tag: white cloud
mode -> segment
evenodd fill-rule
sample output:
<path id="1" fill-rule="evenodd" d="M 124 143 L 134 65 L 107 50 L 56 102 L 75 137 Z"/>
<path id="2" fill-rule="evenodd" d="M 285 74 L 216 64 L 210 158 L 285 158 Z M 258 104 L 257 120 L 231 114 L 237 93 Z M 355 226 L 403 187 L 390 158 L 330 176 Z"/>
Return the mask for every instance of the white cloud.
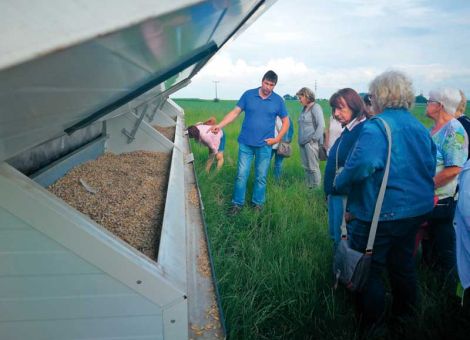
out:
<path id="1" fill-rule="evenodd" d="M 343 87 L 351 87 L 361 92 L 367 90 L 369 82 L 377 75 L 387 69 L 394 68 L 405 71 L 414 80 L 416 90 L 425 92 L 432 88 L 444 86 L 459 87 L 470 94 L 470 73 L 468 65 L 470 58 L 470 46 L 465 43 L 470 35 L 470 3 L 462 0 L 447 2 L 432 0 L 397 0 L 393 1 L 345 0 L 319 1 L 301 0 L 283 1 L 279 0 L 238 38 L 230 42 L 195 78 L 192 85 L 178 93 L 178 96 L 214 98 L 214 79 L 219 81 L 219 93 L 222 98 L 237 99 L 245 89 L 259 86 L 263 73 L 270 68 L 279 73 L 279 82 L 275 90 L 281 94 L 294 93 L 302 86 L 317 87 L 317 95 L 323 98 L 328 97 L 336 90 Z"/>

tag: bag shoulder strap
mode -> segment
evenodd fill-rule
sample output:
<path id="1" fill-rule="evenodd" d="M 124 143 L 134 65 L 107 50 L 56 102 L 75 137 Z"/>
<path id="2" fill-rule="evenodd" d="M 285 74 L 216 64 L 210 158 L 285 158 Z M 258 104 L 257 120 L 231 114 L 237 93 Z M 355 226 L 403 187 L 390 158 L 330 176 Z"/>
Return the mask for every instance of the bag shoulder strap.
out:
<path id="1" fill-rule="evenodd" d="M 376 235 L 380 214 L 383 202 L 389 175 L 391 156 L 392 138 L 390 128 L 386 121 L 379 117 L 374 118 L 376 119 L 380 119 L 384 125 L 387 137 L 388 145 L 388 151 L 386 164 L 383 178 L 375 206 L 374 213 L 369 234 L 368 242 L 366 248 L 366 253 L 372 253 L 374 243 Z M 341 228 L 341 234 L 342 238 L 347 236 L 347 230 L 346 225 L 345 216 L 347 201 L 347 196 L 343 196 L 343 214 Z"/>
<path id="2" fill-rule="evenodd" d="M 314 125 L 314 129 L 315 131 L 318 127 L 318 123 L 316 119 L 315 118 L 314 112 L 314 108 L 316 104 L 316 103 L 315 101 L 310 109 L 310 111 L 312 118 L 312 124 Z"/>
<path id="3" fill-rule="evenodd" d="M 375 118 L 381 120 L 384 126 L 386 132 L 388 143 L 388 152 L 387 159 L 382 182 L 379 192 L 375 207 L 368 241 L 366 249 L 366 253 L 367 252 L 371 253 L 373 248 L 378 224 L 387 184 L 389 175 L 391 156 L 392 140 L 391 131 L 389 126 L 384 119 L 376 116 Z"/>

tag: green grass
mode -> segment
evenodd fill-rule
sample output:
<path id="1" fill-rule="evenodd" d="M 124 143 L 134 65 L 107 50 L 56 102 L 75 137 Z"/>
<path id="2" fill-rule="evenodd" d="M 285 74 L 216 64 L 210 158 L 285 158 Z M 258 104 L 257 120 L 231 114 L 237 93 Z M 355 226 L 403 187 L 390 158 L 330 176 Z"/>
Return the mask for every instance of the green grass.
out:
<path id="1" fill-rule="evenodd" d="M 278 185 L 269 174 L 266 206 L 260 214 L 246 206 L 237 217 L 228 218 L 225 213 L 230 204 L 235 175 L 238 147 L 237 138 L 242 120 L 240 116 L 236 121 L 226 128 L 227 139 L 225 153 L 226 163 L 219 173 L 205 174 L 204 167 L 208 153 L 207 149 L 191 141 L 198 179 L 202 195 L 216 273 L 228 330 L 228 339 L 354 339 L 358 338 L 351 297 L 343 288 L 333 291 L 331 272 L 332 244 L 328 237 L 325 199 L 321 190 L 308 191 L 303 181 L 304 176 L 297 144 L 293 142 L 293 156 L 284 160 L 282 181 Z M 433 277 L 434 273 L 420 270 L 421 303 L 418 311 L 419 319 L 406 325 L 406 330 L 395 329 L 396 334 L 385 334 L 388 339 L 417 339 L 466 338 L 470 330 L 470 316 L 463 315 L 455 301 L 449 301 L 437 290 Z M 175 100 L 185 111 L 186 126 L 213 116 L 219 120 L 236 105 L 236 101 Z M 288 101 L 287 106 L 297 130 L 297 118 L 301 108 L 297 101 Z M 424 115 L 424 106 L 417 106 L 413 112 L 428 127 L 431 123 Z M 326 118 L 332 113 L 326 100 L 321 102 Z M 252 181 L 250 177 L 247 195 L 247 202 L 251 198 Z"/>

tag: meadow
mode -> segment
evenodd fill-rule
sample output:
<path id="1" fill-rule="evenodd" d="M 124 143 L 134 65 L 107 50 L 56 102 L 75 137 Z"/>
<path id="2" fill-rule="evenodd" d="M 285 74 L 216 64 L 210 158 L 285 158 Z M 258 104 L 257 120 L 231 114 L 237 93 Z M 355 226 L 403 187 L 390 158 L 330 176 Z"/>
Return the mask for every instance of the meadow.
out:
<path id="1" fill-rule="evenodd" d="M 201 192 L 210 245 L 229 339 L 358 339 L 359 335 L 355 321 L 352 296 L 341 287 L 336 290 L 332 289 L 332 244 L 327 231 L 327 214 L 324 194 L 321 189 L 309 190 L 304 184 L 304 177 L 295 132 L 292 156 L 284 160 L 282 179 L 278 184 L 269 173 L 266 205 L 260 213 L 246 206 L 236 217 L 227 217 L 226 213 L 230 204 L 236 170 L 238 148 L 237 139 L 243 117 L 239 117 L 236 121 L 224 129 L 226 134 L 225 164 L 220 172 L 205 173 L 204 167 L 208 154 L 208 149 L 191 141 L 191 147 L 194 154 L 196 173 Z M 434 273 L 420 266 L 418 257 L 420 301 L 416 320 L 390 328 L 380 338 L 399 339 L 467 339 L 470 331 L 470 315 L 465 315 L 458 304 L 458 300 L 448 299 L 439 290 L 433 278 Z M 236 101 L 224 100 L 217 102 L 193 99 L 176 99 L 176 103 L 184 109 L 187 126 L 214 116 L 219 120 L 236 105 Z M 297 129 L 297 119 L 302 107 L 297 101 L 287 101 L 287 107 Z M 432 122 L 425 117 L 423 104 L 412 111 L 428 127 Z M 327 123 L 331 112 L 327 101 L 320 100 Z M 250 178 L 247 195 L 247 202 L 251 199 L 252 178 Z"/>

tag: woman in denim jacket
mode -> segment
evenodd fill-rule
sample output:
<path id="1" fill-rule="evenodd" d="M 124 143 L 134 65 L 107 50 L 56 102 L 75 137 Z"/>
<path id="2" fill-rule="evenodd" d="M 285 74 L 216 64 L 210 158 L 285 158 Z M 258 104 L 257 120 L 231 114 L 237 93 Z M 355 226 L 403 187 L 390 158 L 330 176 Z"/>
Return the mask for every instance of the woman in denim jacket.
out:
<path id="1" fill-rule="evenodd" d="M 369 327 L 379 324 L 383 317 L 385 304 L 385 290 L 381 275 L 384 268 L 388 271 L 393 298 L 392 312 L 396 317 L 410 316 L 417 299 L 417 281 L 413 254 L 416 232 L 428 213 L 433 209 L 434 181 L 436 148 L 427 130 L 409 111 L 415 100 L 411 80 L 401 72 L 388 71 L 375 78 L 370 85 L 370 90 L 374 112 L 391 126 L 392 145 L 390 171 L 380 216 L 373 250 L 370 274 L 364 289 L 357 297 L 357 310 L 364 327 Z M 388 143 L 383 123 L 374 117 L 365 122 L 356 144 L 347 160 L 343 170 L 335 179 L 334 187 L 337 192 L 348 195 L 348 209 L 352 217 L 348 224 L 348 232 L 351 247 L 359 251 L 365 251 L 376 201 L 384 173 L 388 151 Z"/>

